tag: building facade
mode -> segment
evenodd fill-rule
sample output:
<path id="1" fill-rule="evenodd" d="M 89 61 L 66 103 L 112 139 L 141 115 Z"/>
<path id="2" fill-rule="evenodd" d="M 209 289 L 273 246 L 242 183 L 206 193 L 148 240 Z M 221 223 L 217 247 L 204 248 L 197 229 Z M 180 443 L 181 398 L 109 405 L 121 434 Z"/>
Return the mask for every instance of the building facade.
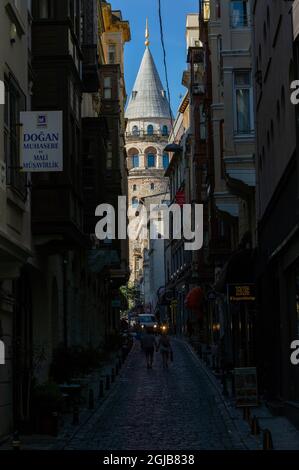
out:
<path id="1" fill-rule="evenodd" d="M 292 80 L 298 80 L 298 2 L 284 2 L 252 1 L 254 24 L 253 60 L 255 67 L 255 97 L 257 132 L 256 157 L 257 185 L 257 210 L 259 257 L 257 274 L 260 309 L 259 314 L 259 353 L 263 358 L 260 375 L 261 387 L 270 403 L 275 402 L 275 407 L 287 413 L 289 417 L 298 423 L 299 380 L 298 369 L 290 363 L 290 345 L 298 336 L 298 209 L 298 106 L 293 105 L 290 99 Z"/>

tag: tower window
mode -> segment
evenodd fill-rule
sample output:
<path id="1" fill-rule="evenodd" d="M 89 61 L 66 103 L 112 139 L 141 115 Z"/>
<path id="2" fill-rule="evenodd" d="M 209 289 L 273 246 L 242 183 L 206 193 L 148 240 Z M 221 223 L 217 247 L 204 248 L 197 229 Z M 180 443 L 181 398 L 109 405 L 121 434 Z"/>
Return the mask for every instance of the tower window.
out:
<path id="1" fill-rule="evenodd" d="M 154 130 L 153 125 L 148 125 L 147 129 L 147 133 L 148 135 L 152 135 L 154 134 Z"/>
<path id="2" fill-rule="evenodd" d="M 132 198 L 132 206 L 133 208 L 137 208 L 139 204 L 139 201 L 137 197 L 133 197 L 135 198 Z"/>
<path id="3" fill-rule="evenodd" d="M 164 136 L 168 136 L 168 126 L 166 125 L 164 125 L 162 129 L 162 135 Z"/>
<path id="4" fill-rule="evenodd" d="M 166 170 L 168 168 L 169 164 L 169 156 L 168 154 L 164 154 L 163 157 L 163 168 Z"/>
<path id="5" fill-rule="evenodd" d="M 139 166 L 139 155 L 133 155 L 132 158 L 132 167 L 134 168 L 138 168 Z"/>
<path id="6" fill-rule="evenodd" d="M 136 136 L 139 135 L 139 130 L 138 126 L 134 125 L 136 126 L 133 126 L 132 130 L 132 134 Z"/>
<path id="7" fill-rule="evenodd" d="M 133 190 L 134 192 L 137 191 L 137 186 L 135 183 L 133 186 Z"/>
<path id="8" fill-rule="evenodd" d="M 152 182 L 150 186 L 151 190 L 154 190 L 155 188 L 154 182 L 153 184 Z"/>
<path id="9" fill-rule="evenodd" d="M 148 168 L 154 168 L 156 165 L 156 158 L 154 154 L 148 154 L 147 159 L 147 164 Z"/>

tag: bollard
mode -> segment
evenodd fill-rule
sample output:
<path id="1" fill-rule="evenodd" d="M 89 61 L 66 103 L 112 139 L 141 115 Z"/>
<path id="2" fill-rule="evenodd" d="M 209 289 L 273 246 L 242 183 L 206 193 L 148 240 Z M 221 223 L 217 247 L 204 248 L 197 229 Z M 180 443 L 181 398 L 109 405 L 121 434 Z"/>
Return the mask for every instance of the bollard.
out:
<path id="1" fill-rule="evenodd" d="M 272 435 L 270 430 L 266 429 L 263 432 L 263 450 L 272 450 L 274 449 L 273 444 Z"/>
<path id="2" fill-rule="evenodd" d="M 260 428 L 258 418 L 255 416 L 254 416 L 251 422 L 251 434 L 255 436 L 259 435 L 260 433 Z"/>
<path id="3" fill-rule="evenodd" d="M 94 408 L 94 393 L 92 389 L 90 389 L 89 392 L 89 410 L 93 410 Z"/>
<path id="4" fill-rule="evenodd" d="M 73 412 L 73 425 L 79 425 L 79 407 L 78 405 L 74 405 Z"/>
<path id="5" fill-rule="evenodd" d="M 248 407 L 244 407 L 243 410 L 243 419 L 248 422 L 250 422 L 250 408 Z"/>
<path id="6" fill-rule="evenodd" d="M 21 449 L 21 445 L 19 433 L 17 430 L 13 435 L 12 447 L 14 451 L 19 451 Z"/>
<path id="7" fill-rule="evenodd" d="M 110 388 L 110 376 L 108 375 L 106 375 L 106 390 L 109 390 Z"/>
<path id="8" fill-rule="evenodd" d="M 104 381 L 102 380 L 100 380 L 99 391 L 99 397 L 102 398 L 104 397 Z"/>
<path id="9" fill-rule="evenodd" d="M 111 375 L 111 383 L 114 383 L 115 381 L 115 370 L 116 369 L 112 368 Z"/>

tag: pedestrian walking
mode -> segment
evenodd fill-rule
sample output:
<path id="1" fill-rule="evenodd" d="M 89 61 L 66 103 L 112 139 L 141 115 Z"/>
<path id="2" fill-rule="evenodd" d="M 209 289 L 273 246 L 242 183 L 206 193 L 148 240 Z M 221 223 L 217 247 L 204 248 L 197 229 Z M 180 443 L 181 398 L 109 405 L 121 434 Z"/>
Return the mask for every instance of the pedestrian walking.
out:
<path id="1" fill-rule="evenodd" d="M 168 368 L 168 364 L 170 357 L 171 359 L 173 358 L 173 354 L 169 337 L 166 332 L 165 334 L 162 334 L 160 338 L 158 343 L 157 350 L 158 351 L 160 350 L 162 357 L 163 369 L 167 369 Z"/>
<path id="2" fill-rule="evenodd" d="M 141 346 L 145 354 L 146 358 L 147 368 L 150 369 L 152 368 L 153 364 L 154 355 L 155 349 L 157 346 L 156 339 L 152 331 L 153 330 L 147 329 L 144 335 L 142 336 L 141 341 Z"/>

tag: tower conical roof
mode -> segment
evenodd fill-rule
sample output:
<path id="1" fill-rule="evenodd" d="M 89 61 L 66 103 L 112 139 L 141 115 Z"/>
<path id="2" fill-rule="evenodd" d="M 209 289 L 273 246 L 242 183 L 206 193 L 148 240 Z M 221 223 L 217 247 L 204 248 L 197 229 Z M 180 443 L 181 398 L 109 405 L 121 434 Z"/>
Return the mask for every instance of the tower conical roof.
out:
<path id="1" fill-rule="evenodd" d="M 170 109 L 168 100 L 151 53 L 147 46 L 140 67 L 126 111 L 126 118 L 131 119 L 154 118 L 161 118 L 170 119 Z"/>

